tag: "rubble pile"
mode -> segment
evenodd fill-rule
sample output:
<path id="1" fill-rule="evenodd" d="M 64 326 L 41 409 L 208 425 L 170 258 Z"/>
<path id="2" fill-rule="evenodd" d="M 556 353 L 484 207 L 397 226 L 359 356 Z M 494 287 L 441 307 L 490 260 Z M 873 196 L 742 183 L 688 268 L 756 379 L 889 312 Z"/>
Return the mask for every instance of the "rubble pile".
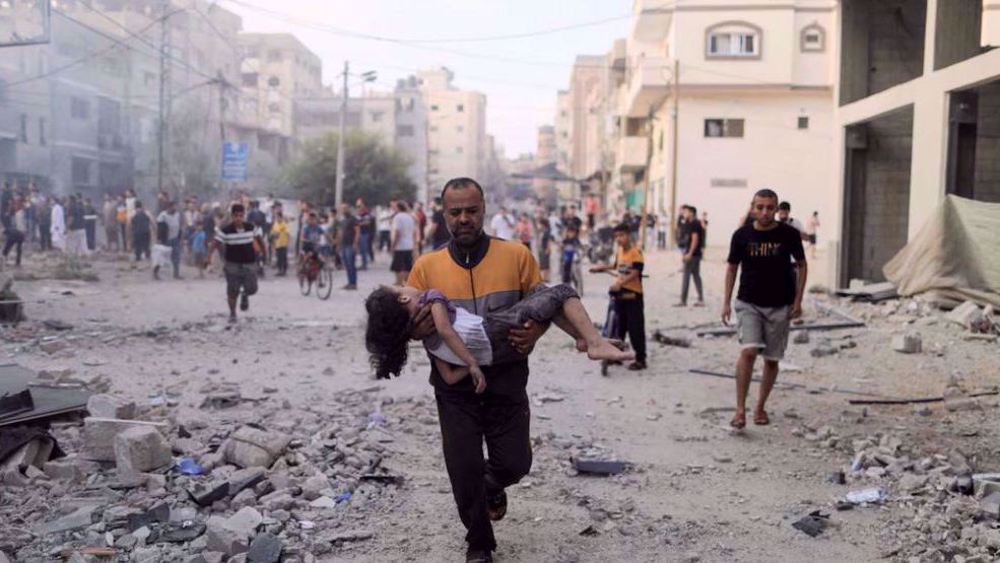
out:
<path id="1" fill-rule="evenodd" d="M 367 520 L 393 509 L 404 478 L 385 467 L 402 422 L 421 424 L 413 414 L 425 408 L 416 401 L 377 402 L 378 387 L 342 393 L 302 412 L 264 402 L 250 409 L 228 408 L 223 417 L 213 413 L 175 414 L 165 405 L 143 407 L 108 395 L 92 395 L 83 424 L 57 424 L 52 432 L 68 455 L 45 463 L 40 470 L 30 472 L 19 486 L 5 488 L 0 515 L 0 551 L 19 561 L 40 562 L 62 557 L 77 563 L 112 556 L 121 561 L 163 561 L 308 562 L 337 549 L 347 549 L 374 536 Z"/>

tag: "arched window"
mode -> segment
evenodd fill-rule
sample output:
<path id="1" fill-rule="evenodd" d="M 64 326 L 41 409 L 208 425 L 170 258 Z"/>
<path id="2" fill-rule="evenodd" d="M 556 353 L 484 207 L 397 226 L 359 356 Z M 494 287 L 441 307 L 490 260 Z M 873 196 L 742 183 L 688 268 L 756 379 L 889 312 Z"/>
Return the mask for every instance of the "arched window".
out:
<path id="1" fill-rule="evenodd" d="M 738 21 L 725 21 L 709 27 L 706 31 L 706 58 L 713 59 L 760 59 L 762 50 L 762 32 L 761 28 L 748 22 Z"/>
<path id="2" fill-rule="evenodd" d="M 815 22 L 802 29 L 800 36 L 800 50 L 803 52 L 823 52 L 825 49 L 825 29 Z"/>

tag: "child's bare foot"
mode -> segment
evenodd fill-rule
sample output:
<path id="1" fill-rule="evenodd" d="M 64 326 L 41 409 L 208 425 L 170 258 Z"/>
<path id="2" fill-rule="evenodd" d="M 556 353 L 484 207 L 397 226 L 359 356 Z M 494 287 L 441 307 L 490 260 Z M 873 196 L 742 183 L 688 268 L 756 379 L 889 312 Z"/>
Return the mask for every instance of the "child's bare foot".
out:
<path id="1" fill-rule="evenodd" d="M 576 349 L 580 352 L 586 352 L 588 349 L 588 345 L 586 339 L 582 338 L 578 338 L 580 339 L 576 339 Z"/>
<path id="2" fill-rule="evenodd" d="M 622 350 L 611 342 L 603 338 L 587 345 L 587 356 L 592 360 L 603 360 L 622 361 L 634 359 L 635 353 L 631 351 Z"/>

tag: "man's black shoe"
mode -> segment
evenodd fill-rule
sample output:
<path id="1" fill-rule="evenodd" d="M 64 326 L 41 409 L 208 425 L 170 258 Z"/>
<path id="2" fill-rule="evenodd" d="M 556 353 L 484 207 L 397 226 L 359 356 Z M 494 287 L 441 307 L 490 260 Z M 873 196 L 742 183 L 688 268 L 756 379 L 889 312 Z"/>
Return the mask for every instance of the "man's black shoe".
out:
<path id="1" fill-rule="evenodd" d="M 495 495 L 487 496 L 487 505 L 489 518 L 493 521 L 500 521 L 505 517 L 507 510 L 507 496 L 504 490 Z"/>
<path id="2" fill-rule="evenodd" d="M 245 293 L 244 292 L 241 296 L 240 305 L 240 309 L 243 311 L 247 311 L 249 307 L 249 299 L 247 294 Z"/>
<path id="3" fill-rule="evenodd" d="M 645 362 L 635 361 L 628 365 L 627 369 L 631 371 L 638 371 L 647 369 L 647 365 Z"/>
<path id="4" fill-rule="evenodd" d="M 474 550 L 470 548 L 467 552 L 466 557 L 466 563 L 493 563 L 492 553 L 488 550 Z"/>

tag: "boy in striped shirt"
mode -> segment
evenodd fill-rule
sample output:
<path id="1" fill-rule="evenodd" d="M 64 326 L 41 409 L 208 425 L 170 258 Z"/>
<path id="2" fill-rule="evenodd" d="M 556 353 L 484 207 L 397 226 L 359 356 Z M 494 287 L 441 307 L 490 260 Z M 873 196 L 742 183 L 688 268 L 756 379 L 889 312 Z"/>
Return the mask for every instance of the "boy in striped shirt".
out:
<path id="1" fill-rule="evenodd" d="M 245 207 L 241 204 L 233 204 L 231 211 L 231 222 L 216 229 L 215 236 L 204 267 L 208 269 L 216 248 L 221 246 L 225 262 L 224 269 L 227 285 L 227 296 L 230 313 L 229 322 L 234 324 L 237 320 L 236 307 L 238 296 L 241 311 L 247 311 L 249 307 L 249 296 L 255 294 L 258 288 L 256 266 L 256 248 L 263 248 L 263 234 L 261 228 L 245 221 Z"/>

